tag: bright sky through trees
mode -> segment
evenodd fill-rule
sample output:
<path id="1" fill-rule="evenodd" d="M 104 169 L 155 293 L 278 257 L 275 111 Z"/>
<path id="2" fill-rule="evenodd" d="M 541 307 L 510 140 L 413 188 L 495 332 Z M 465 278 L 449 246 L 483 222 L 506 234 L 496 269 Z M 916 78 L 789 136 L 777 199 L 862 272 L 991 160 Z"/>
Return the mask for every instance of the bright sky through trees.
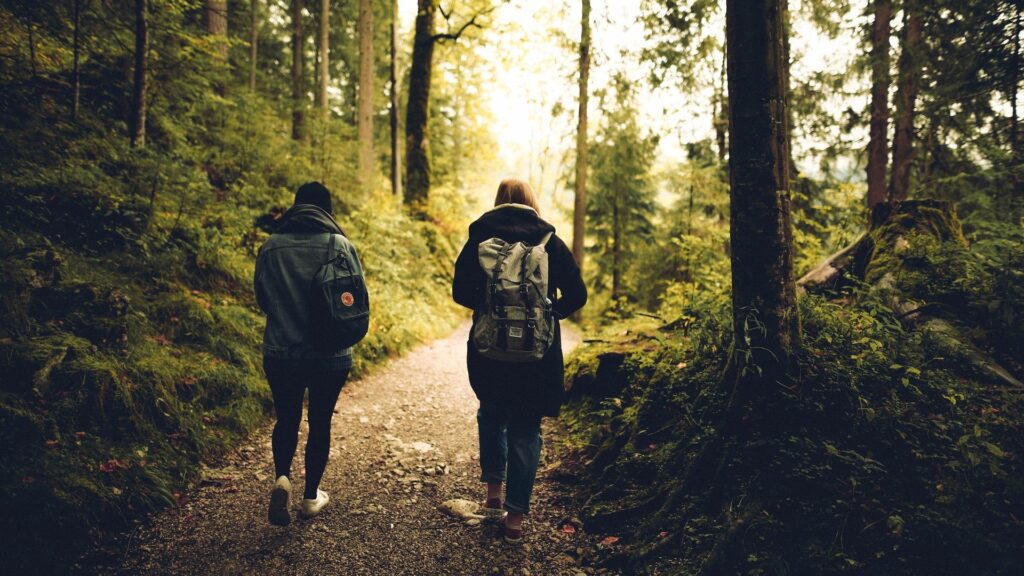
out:
<path id="1" fill-rule="evenodd" d="M 479 168 L 498 177 L 515 175 L 529 179 L 545 203 L 565 207 L 572 203 L 566 179 L 570 174 L 575 123 L 577 57 L 575 44 L 579 39 L 579 7 L 577 2 L 545 2 L 533 0 L 513 0 L 499 5 L 486 31 L 476 31 L 467 39 L 490 66 L 491 83 L 483 87 L 483 96 L 490 104 L 492 130 L 499 147 L 496 155 L 499 165 Z M 712 137 L 712 83 L 716 80 L 713 69 L 702 72 L 701 77 L 687 80 L 694 85 L 680 98 L 680 87 L 670 82 L 657 89 L 648 84 L 649 67 L 637 64 L 646 41 L 640 2 L 593 0 L 593 59 L 590 84 L 592 96 L 601 93 L 615 73 L 623 73 L 637 84 L 641 124 L 661 134 L 658 165 L 666 166 L 684 158 L 685 143 Z M 792 74 L 797 81 L 824 72 L 842 72 L 851 67 L 856 50 L 866 2 L 856 1 L 833 39 L 818 30 L 803 9 L 801 0 L 791 0 L 794 22 Z M 847 108 L 862 109 L 868 101 L 865 89 L 851 80 L 849 92 L 821 93 L 821 105 L 834 119 L 828 134 L 798 135 L 794 150 L 801 170 L 815 170 L 814 152 L 826 144 L 842 138 L 861 148 L 866 141 L 866 130 L 842 135 L 840 119 Z M 403 38 L 409 35 L 416 10 L 416 0 L 399 0 Z M 454 2 L 453 25 L 462 24 L 469 10 L 464 1 Z M 602 118 L 597 96 L 591 100 L 591 126 L 598 126 Z M 707 28 L 724 34 L 724 6 Z M 485 197 L 492 186 L 486 184 L 479 194 Z M 439 32 L 445 23 L 439 18 Z"/>

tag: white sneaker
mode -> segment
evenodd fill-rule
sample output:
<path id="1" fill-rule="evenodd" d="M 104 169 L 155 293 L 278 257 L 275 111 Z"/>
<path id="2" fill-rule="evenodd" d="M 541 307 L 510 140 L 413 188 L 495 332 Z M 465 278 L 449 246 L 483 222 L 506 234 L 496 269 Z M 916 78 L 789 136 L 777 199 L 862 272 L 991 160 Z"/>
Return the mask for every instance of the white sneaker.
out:
<path id="1" fill-rule="evenodd" d="M 316 499 L 303 499 L 300 514 L 303 518 L 312 518 L 319 514 L 329 501 L 329 494 L 323 490 L 318 489 Z"/>
<path id="2" fill-rule="evenodd" d="M 291 484 L 289 480 L 286 476 L 282 475 L 277 479 L 271 492 L 268 513 L 268 518 L 271 524 L 281 526 L 285 526 L 289 524 L 291 520 L 289 510 L 289 506 L 291 490 Z"/>

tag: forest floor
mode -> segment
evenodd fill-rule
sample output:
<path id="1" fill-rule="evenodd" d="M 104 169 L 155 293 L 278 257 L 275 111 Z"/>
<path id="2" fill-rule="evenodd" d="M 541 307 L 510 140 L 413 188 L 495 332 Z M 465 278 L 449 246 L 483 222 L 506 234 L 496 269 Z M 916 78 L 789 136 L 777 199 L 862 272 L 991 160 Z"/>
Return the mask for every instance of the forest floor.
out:
<path id="1" fill-rule="evenodd" d="M 180 498 L 182 504 L 139 526 L 103 568 L 80 566 L 84 572 L 106 574 L 341 574 L 349 575 L 452 574 L 593 574 L 595 569 L 580 565 L 596 544 L 594 537 L 565 526 L 580 507 L 574 488 L 556 480 L 562 430 L 556 421 L 545 420 L 545 447 L 535 490 L 526 543 L 516 547 L 502 541 L 497 523 L 471 525 L 438 509 L 449 499 L 481 500 L 475 415 L 477 403 L 468 382 L 464 362 L 468 323 L 447 337 L 422 346 L 345 386 L 334 412 L 331 458 L 321 484 L 332 500 L 319 517 L 303 521 L 293 512 L 293 522 L 285 528 L 269 525 L 266 514 L 273 473 L 269 426 L 265 427 L 207 471 L 200 486 Z M 293 507 L 301 500 L 305 422 L 293 469 Z M 566 353 L 580 342 L 579 335 L 569 329 L 562 331 Z"/>

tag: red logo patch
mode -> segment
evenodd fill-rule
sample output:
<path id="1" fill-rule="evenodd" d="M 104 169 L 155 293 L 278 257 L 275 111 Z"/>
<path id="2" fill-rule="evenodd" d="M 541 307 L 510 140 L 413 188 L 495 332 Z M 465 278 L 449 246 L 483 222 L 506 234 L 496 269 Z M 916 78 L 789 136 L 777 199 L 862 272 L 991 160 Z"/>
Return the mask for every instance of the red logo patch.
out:
<path id="1" fill-rule="evenodd" d="M 351 307 L 354 303 L 354 296 L 349 292 L 345 292 L 341 294 L 340 299 L 343 305 L 347 307 Z"/>

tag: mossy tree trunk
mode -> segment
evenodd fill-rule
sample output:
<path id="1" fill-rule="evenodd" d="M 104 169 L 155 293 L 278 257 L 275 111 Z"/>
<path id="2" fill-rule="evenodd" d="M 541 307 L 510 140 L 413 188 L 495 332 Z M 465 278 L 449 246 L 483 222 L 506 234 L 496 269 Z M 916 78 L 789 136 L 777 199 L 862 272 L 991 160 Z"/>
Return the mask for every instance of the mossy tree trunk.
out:
<path id="1" fill-rule="evenodd" d="M 867 203 L 869 214 L 876 204 L 886 201 L 886 173 L 888 154 L 888 96 L 890 84 L 889 67 L 890 63 L 889 52 L 890 28 L 892 13 L 892 0 L 874 0 L 874 16 L 871 39 L 872 43 L 870 56 L 872 73 L 871 104 L 867 168 Z"/>
<path id="2" fill-rule="evenodd" d="M 731 221 L 730 225 L 734 346 L 734 360 L 737 373 L 737 392 L 750 387 L 767 388 L 771 382 L 788 380 L 793 368 L 799 340 L 799 325 L 795 303 L 789 185 L 790 172 L 786 92 L 785 31 L 786 0 L 767 0 L 751 3 L 732 0 L 727 3 L 727 24 Z"/>
<path id="3" fill-rule="evenodd" d="M 726 13 L 729 115 L 730 224 L 733 318 L 733 351 L 722 382 L 732 390 L 719 424 L 694 457 L 678 461 L 685 466 L 678 480 L 637 505 L 635 510 L 645 514 L 657 507 L 656 518 L 672 523 L 719 509 L 734 484 L 725 472 L 738 450 L 743 450 L 755 428 L 785 423 L 785 414 L 778 410 L 780 390 L 793 387 L 799 341 L 799 323 L 793 267 L 789 186 L 790 172 L 786 91 L 785 33 L 786 0 L 727 0 Z M 721 553 L 710 555 L 700 574 L 721 574 L 724 554 L 734 547 L 739 528 L 727 531 L 714 548 Z M 760 507 L 756 494 L 749 494 L 736 510 L 735 524 L 742 527 Z M 637 552 L 632 561 L 639 563 L 682 538 L 682 534 L 663 538 L 651 548 Z"/>
<path id="4" fill-rule="evenodd" d="M 898 64 L 898 83 L 897 87 L 895 128 L 892 155 L 892 173 L 889 185 L 889 202 L 899 202 L 905 200 L 909 192 L 914 148 L 913 144 L 915 108 L 921 70 L 921 59 L 919 54 L 922 37 L 922 22 L 918 0 L 905 0 L 903 7 L 904 13 L 904 21 L 901 36 L 901 52 Z"/>

